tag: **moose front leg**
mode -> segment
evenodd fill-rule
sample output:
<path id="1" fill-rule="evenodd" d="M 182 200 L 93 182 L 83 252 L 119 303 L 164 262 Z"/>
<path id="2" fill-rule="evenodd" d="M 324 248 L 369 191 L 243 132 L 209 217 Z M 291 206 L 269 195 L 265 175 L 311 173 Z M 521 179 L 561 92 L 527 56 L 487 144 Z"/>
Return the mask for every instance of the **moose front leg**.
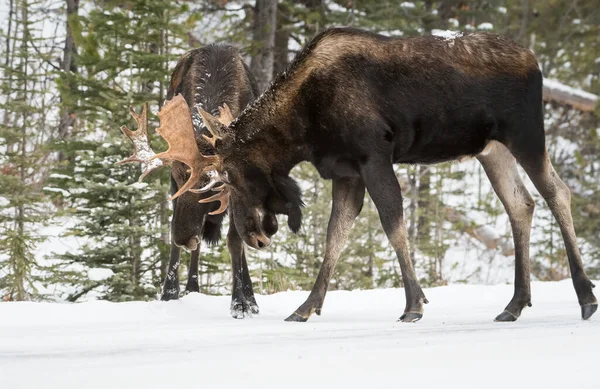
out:
<path id="1" fill-rule="evenodd" d="M 326 252 L 317 279 L 307 300 L 291 315 L 284 321 L 306 322 L 313 312 L 320 315 L 326 292 L 335 267 L 353 224 L 362 207 L 365 193 L 365 187 L 361 179 L 351 178 L 333 179 L 332 189 L 333 205 L 327 231 Z"/>
<path id="2" fill-rule="evenodd" d="M 200 245 L 200 241 L 197 247 L 191 252 L 191 256 L 187 282 L 185 290 L 185 294 L 194 292 L 198 293 L 200 292 L 198 276 L 199 268 L 199 261 Z"/>
<path id="3" fill-rule="evenodd" d="M 232 296 L 230 311 L 233 318 L 242 319 L 259 313 L 259 308 L 255 300 L 246 260 L 243 242 L 234 224 L 233 218 L 230 218 L 230 223 L 227 238 L 227 245 L 231 256 L 233 281 Z"/>
<path id="4" fill-rule="evenodd" d="M 250 307 L 250 312 L 253 314 L 259 314 L 259 308 L 254 295 L 253 287 L 249 272 L 247 261 L 245 254 L 245 249 L 242 241 L 242 251 L 241 260 L 243 279 L 242 287 L 244 295 Z"/>
<path id="5" fill-rule="evenodd" d="M 166 272 L 166 276 L 164 282 L 161 295 L 161 300 L 164 301 L 175 300 L 179 298 L 180 285 L 179 284 L 179 275 L 178 273 L 180 261 L 181 248 L 180 248 L 173 243 L 171 245 L 170 261 Z"/>
<path id="6" fill-rule="evenodd" d="M 406 298 L 406 306 L 404 312 L 398 321 L 409 322 L 415 322 L 422 318 L 423 312 L 423 304 L 429 303 L 418 282 L 409 253 L 407 235 L 403 214 L 403 205 L 401 189 L 394 172 L 392 164 L 388 161 L 375 161 L 371 160 L 361 166 L 361 173 L 369 193 L 377 209 L 385 232 L 398 257 L 402 275 Z"/>

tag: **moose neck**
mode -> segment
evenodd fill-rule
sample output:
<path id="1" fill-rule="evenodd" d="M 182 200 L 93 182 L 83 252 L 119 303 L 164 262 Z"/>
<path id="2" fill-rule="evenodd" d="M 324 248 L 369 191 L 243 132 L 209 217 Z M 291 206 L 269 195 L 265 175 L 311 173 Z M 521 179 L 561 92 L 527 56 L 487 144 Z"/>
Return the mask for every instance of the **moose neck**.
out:
<path id="1" fill-rule="evenodd" d="M 308 159 L 309 153 L 301 117 L 285 90 L 277 89 L 272 85 L 257 101 L 246 109 L 233 125 L 233 130 L 235 134 L 234 149 L 236 154 L 243 155 L 250 162 L 259 166 L 266 171 L 278 171 L 286 174 L 297 164 Z"/>

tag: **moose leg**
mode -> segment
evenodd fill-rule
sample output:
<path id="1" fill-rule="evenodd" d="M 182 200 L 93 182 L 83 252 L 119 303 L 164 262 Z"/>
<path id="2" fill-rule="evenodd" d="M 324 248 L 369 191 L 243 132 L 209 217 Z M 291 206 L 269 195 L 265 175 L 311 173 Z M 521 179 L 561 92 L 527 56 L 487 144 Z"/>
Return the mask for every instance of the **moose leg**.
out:
<path id="1" fill-rule="evenodd" d="M 572 280 L 581 308 L 582 317 L 585 321 L 590 318 L 598 308 L 598 302 L 592 291 L 593 285 L 584 270 L 580 252 L 577 243 L 571 211 L 571 194 L 570 190 L 559 177 L 555 171 L 545 149 L 543 155 L 539 155 L 523 153 L 517 157 L 519 161 L 548 205 L 559 226 L 566 248 Z"/>
<path id="2" fill-rule="evenodd" d="M 308 298 L 293 314 L 284 320 L 286 321 L 306 322 L 313 312 L 320 315 L 326 292 L 335 267 L 353 224 L 363 205 L 365 187 L 361 179 L 342 178 L 333 180 L 332 187 L 333 206 L 328 226 L 325 256 L 316 281 Z"/>
<path id="3" fill-rule="evenodd" d="M 198 277 L 199 265 L 200 241 L 197 247 L 191 253 L 190 265 L 188 273 L 188 278 L 185 290 L 186 294 L 194 292 L 199 293 L 200 290 Z"/>
<path id="4" fill-rule="evenodd" d="M 163 286 L 161 296 L 161 300 L 164 301 L 175 300 L 179 298 L 180 285 L 179 284 L 179 275 L 178 273 L 180 260 L 181 248 L 177 247 L 174 243 L 171 243 L 171 248 L 170 261 L 167 269 L 166 276 Z"/>
<path id="5" fill-rule="evenodd" d="M 369 193 L 377 209 L 385 232 L 399 260 L 406 297 L 406 306 L 404 312 L 398 321 L 409 322 L 415 322 L 422 318 L 423 312 L 423 304 L 429 303 L 418 282 L 409 253 L 407 234 L 403 213 L 403 202 L 400 186 L 394 172 L 392 164 L 388 161 L 379 161 L 371 160 L 361 166 L 361 173 Z"/>
<path id="6" fill-rule="evenodd" d="M 489 154 L 477 156 L 484 169 L 495 191 L 505 208 L 510 220 L 515 248 L 515 273 L 514 294 L 512 299 L 501 314 L 496 317 L 495 321 L 516 321 L 525 306 L 531 306 L 530 269 L 529 255 L 530 237 L 531 226 L 535 205 L 534 199 L 527 190 L 520 177 L 518 172 L 515 158 L 502 144 L 495 142 L 489 148 Z"/>
<path id="7" fill-rule="evenodd" d="M 253 288 L 252 281 L 250 277 L 248 266 L 245 254 L 245 249 L 242 241 L 242 252 L 241 259 L 243 279 L 243 287 L 242 285 L 243 292 L 250 306 L 250 312 L 253 314 L 259 314 L 259 308 L 255 298 Z"/>
<path id="8" fill-rule="evenodd" d="M 253 295 L 252 287 L 245 257 L 243 242 L 236 228 L 232 218 L 230 218 L 230 224 L 227 236 L 227 245 L 231 256 L 232 266 L 233 285 L 232 292 L 232 299 L 230 307 L 230 311 L 233 318 L 240 319 L 252 316 L 252 314 L 257 314 L 259 310 Z M 248 299 L 248 286 L 245 282 L 249 283 L 249 288 L 252 298 Z"/>

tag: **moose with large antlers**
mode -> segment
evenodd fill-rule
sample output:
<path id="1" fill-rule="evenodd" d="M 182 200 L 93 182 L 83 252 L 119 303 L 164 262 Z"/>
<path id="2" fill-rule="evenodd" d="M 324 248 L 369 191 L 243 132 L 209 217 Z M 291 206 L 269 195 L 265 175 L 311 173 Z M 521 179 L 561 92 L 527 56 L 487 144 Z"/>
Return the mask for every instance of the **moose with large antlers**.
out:
<path id="1" fill-rule="evenodd" d="M 553 169 L 545 145 L 542 94 L 542 75 L 534 55 L 514 42 L 496 35 L 478 32 L 453 38 L 435 37 L 392 38 L 355 29 L 337 28 L 320 33 L 301 51 L 285 73 L 281 74 L 267 91 L 227 127 L 209 112 L 201 111 L 206 126 L 213 136 L 216 160 L 212 165 L 211 184 L 227 190 L 237 231 L 248 245 L 259 249 L 268 232 L 264 228 L 264 218 L 271 212 L 287 214 L 290 227 L 297 230 L 300 219 L 300 195 L 297 184 L 287 174 L 300 161 L 312 162 L 323 177 L 333 181 L 333 208 L 328 228 L 325 258 L 315 284 L 307 300 L 286 321 L 306 321 L 312 313 L 320 314 L 330 278 L 353 223 L 361 209 L 366 188 L 378 210 L 384 230 L 399 259 L 407 304 L 399 320 L 406 322 L 420 320 L 427 300 L 418 282 L 409 254 L 401 190 L 392 168 L 395 163 L 434 163 L 475 157 L 479 160 L 508 214 L 513 232 L 516 262 L 514 295 L 504 310 L 496 317 L 497 321 L 516 321 L 525 306 L 531 306 L 529 247 L 534 201 L 520 178 L 516 163 L 521 165 L 549 206 L 561 230 L 583 319 L 589 319 L 597 309 L 598 303 L 592 291 L 594 286 L 584 271 L 570 211 L 570 191 Z"/>
<path id="2" fill-rule="evenodd" d="M 256 83 L 236 48 L 226 45 L 209 45 L 189 52 L 180 59 L 173 72 L 167 94 L 169 101 L 160 111 L 161 127 L 158 131 L 170 143 L 169 151 L 155 155 L 148 142 L 146 106 L 141 116 L 131 109 L 131 113 L 140 128 L 134 132 L 123 126 L 122 131 L 134 142 L 135 154 L 121 162 L 141 162 L 146 165 L 140 181 L 152 171 L 167 162 L 171 163 L 171 191 L 173 204 L 171 256 L 161 295 L 161 300 L 170 300 L 179 298 L 179 280 L 178 271 L 182 246 L 191 250 L 191 259 L 185 292 L 199 292 L 198 267 L 200 248 L 200 237 L 208 244 L 215 244 L 220 239 L 221 227 L 227 205 L 227 188 L 221 193 L 211 194 L 199 188 L 204 167 L 216 162 L 219 158 L 209 155 L 214 149 L 205 138 L 208 134 L 197 111 L 190 111 L 189 107 L 200 106 L 206 111 L 219 113 L 218 118 L 223 125 L 229 124 L 238 113 L 258 95 Z M 233 284 L 231 311 L 232 316 L 239 318 L 258 313 L 259 309 L 254 296 L 243 245 L 234 223 L 230 223 L 227 240 L 232 262 Z M 277 222 L 274 216 L 265 215 L 265 229 L 269 236 L 277 231 Z M 221 206 L 215 206 L 214 199 L 222 199 Z M 198 160 L 200 152 L 208 155 Z"/>

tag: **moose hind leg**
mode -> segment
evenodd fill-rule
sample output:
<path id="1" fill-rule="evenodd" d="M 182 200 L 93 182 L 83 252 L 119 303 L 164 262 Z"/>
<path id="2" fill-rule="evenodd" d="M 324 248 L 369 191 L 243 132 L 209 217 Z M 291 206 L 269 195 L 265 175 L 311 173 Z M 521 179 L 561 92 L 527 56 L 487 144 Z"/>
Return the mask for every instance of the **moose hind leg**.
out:
<path id="1" fill-rule="evenodd" d="M 167 270 L 161 293 L 161 300 L 164 301 L 175 300 L 179 298 L 180 287 L 179 282 L 179 275 L 178 273 L 180 261 L 181 248 L 177 247 L 173 242 L 171 245 L 170 261 Z"/>
<path id="2" fill-rule="evenodd" d="M 333 271 L 345 244 L 355 219 L 360 212 L 364 201 L 365 187 L 361 179 L 351 178 L 337 178 L 333 180 L 332 187 L 333 206 L 328 225 L 325 256 L 315 283 L 307 300 L 293 313 L 284 321 L 306 322 L 312 313 L 320 315 L 324 300 Z"/>
<path id="3" fill-rule="evenodd" d="M 361 175 L 365 182 L 368 191 L 377 209 L 385 232 L 397 255 L 401 270 L 406 299 L 405 311 L 398 321 L 413 322 L 420 320 L 423 315 L 423 305 L 428 302 L 418 282 L 409 252 L 407 234 L 403 212 L 403 205 L 401 189 L 394 172 L 392 164 L 388 161 L 382 160 L 378 161 L 369 161 L 361 166 Z"/>
<path id="4" fill-rule="evenodd" d="M 529 251 L 531 226 L 535 205 L 534 199 L 527 190 L 520 177 L 517 168 L 516 160 L 505 146 L 497 142 L 493 142 L 488 148 L 489 154 L 477 156 L 484 169 L 495 191 L 505 208 L 510 220 L 515 248 L 515 270 L 514 293 L 513 297 L 503 312 L 496 317 L 495 321 L 516 321 L 525 306 L 531 306 L 530 269 Z"/>
<path id="5" fill-rule="evenodd" d="M 581 309 L 582 318 L 586 320 L 590 318 L 598 308 L 598 302 L 594 295 L 592 290 L 594 286 L 584 271 L 583 264 L 577 242 L 571 211 L 571 194 L 570 190 L 559 177 L 553 167 L 546 149 L 541 156 L 523 153 L 518 159 L 521 164 L 548 205 L 559 226 L 565 245 L 572 279 Z"/>

